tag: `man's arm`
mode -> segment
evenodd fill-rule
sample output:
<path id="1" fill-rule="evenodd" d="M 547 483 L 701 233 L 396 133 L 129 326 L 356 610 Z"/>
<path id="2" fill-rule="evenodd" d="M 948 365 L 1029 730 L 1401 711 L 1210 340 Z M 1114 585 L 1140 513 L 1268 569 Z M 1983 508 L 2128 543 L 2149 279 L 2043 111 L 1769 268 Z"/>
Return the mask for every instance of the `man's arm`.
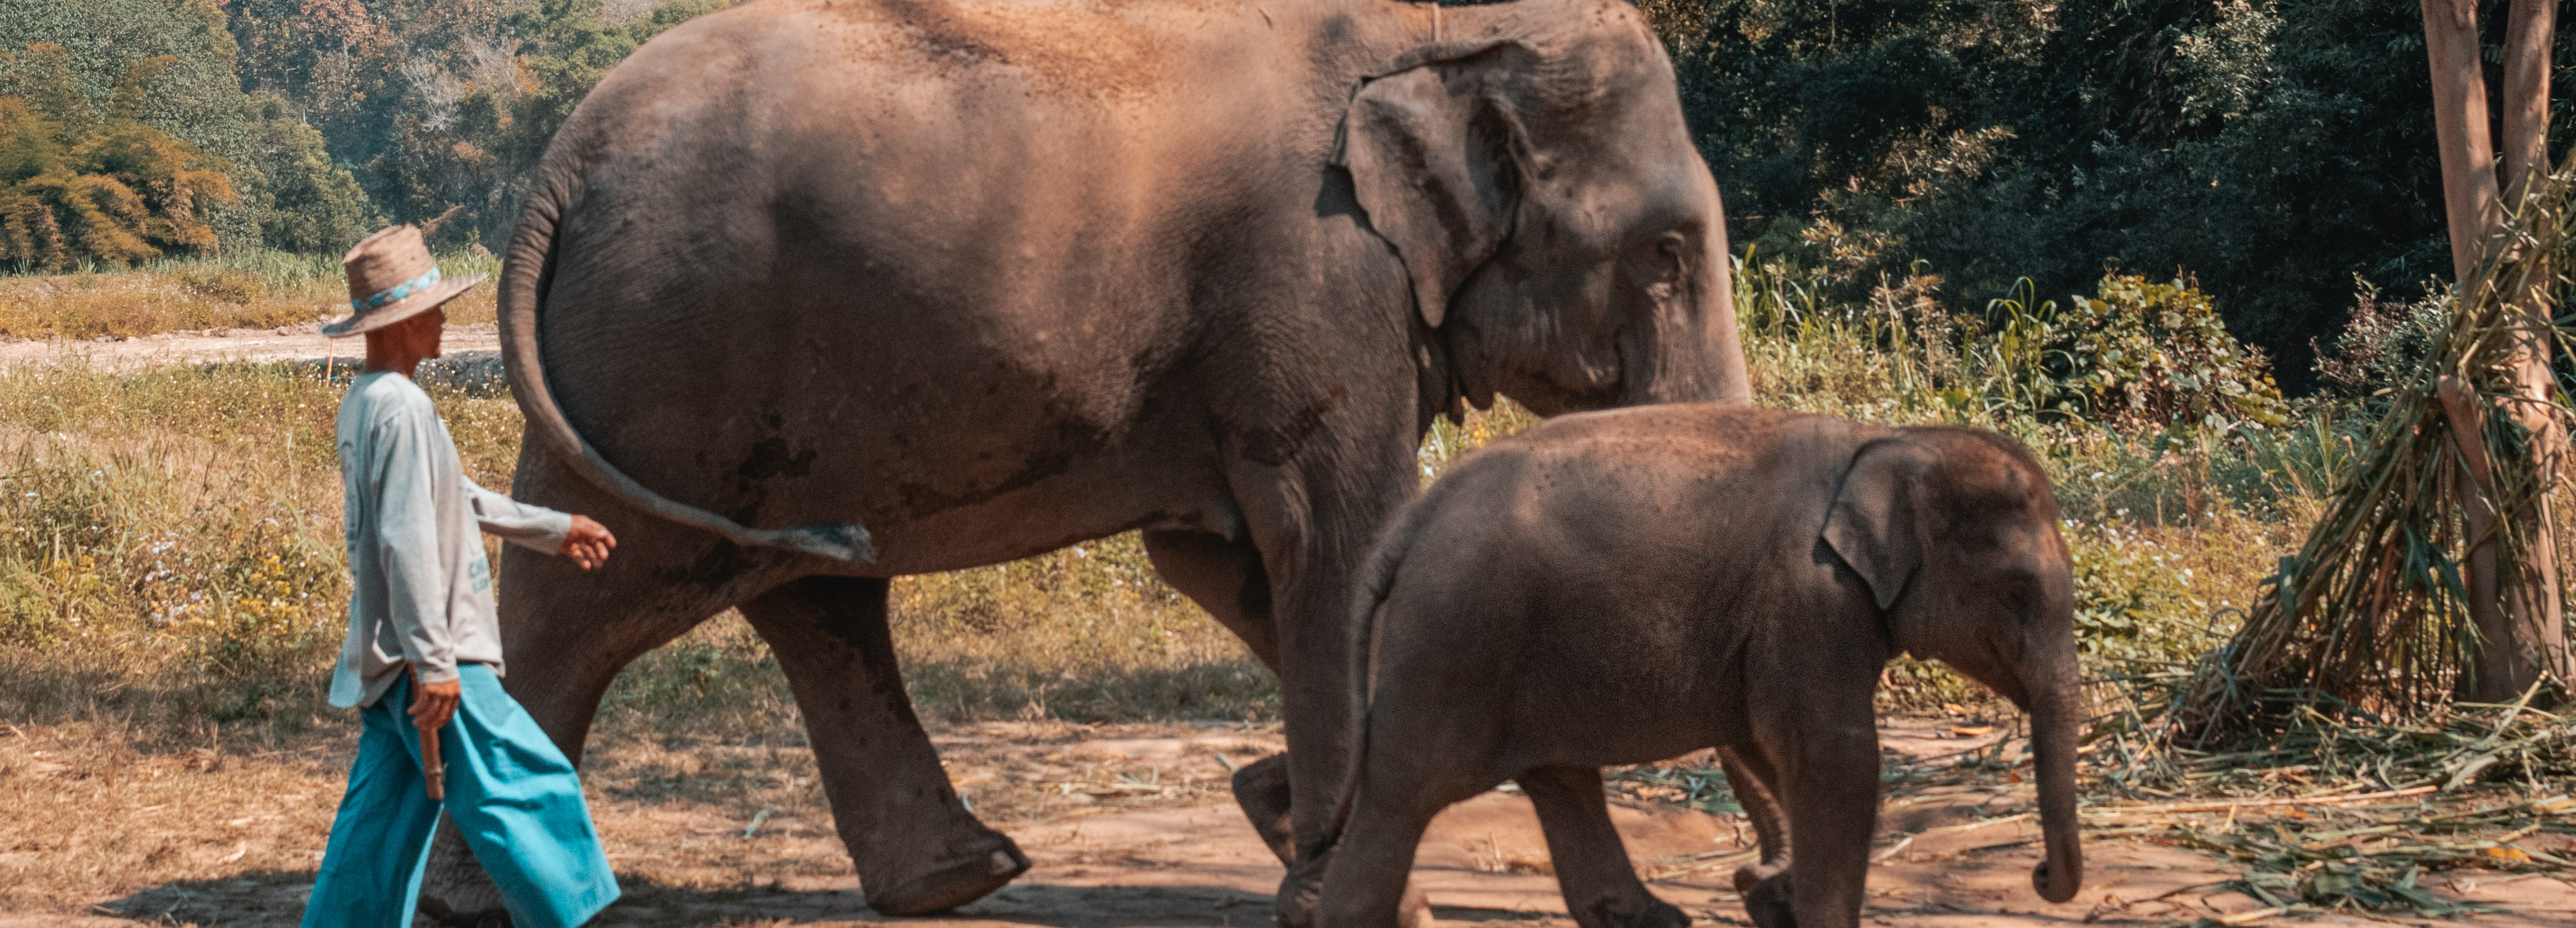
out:
<path id="1" fill-rule="evenodd" d="M 605 561 L 616 540 L 605 527 L 583 515 L 565 513 L 517 501 L 485 489 L 466 477 L 462 483 L 481 530 L 532 549 L 572 557 L 583 570 L 593 569 Z"/>
<path id="2" fill-rule="evenodd" d="M 515 501 L 502 494 L 486 490 L 467 477 L 461 480 L 466 497 L 481 531 L 529 548 L 550 554 L 559 552 L 569 531 L 572 517 L 559 511 Z"/>

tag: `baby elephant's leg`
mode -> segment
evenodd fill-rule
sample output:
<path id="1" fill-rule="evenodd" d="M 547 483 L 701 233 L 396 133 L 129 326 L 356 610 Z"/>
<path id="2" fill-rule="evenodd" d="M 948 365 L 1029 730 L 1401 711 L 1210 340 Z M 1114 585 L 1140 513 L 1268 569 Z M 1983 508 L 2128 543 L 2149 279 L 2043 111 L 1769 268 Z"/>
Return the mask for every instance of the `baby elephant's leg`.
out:
<path id="1" fill-rule="evenodd" d="M 1788 871 L 1790 864 L 1790 840 L 1774 786 L 1778 777 L 1756 744 L 1738 746 L 1720 746 L 1716 753 L 1731 790 L 1755 833 L 1760 853 L 1759 859 L 1738 869 L 1732 878 L 1738 893 L 1750 894 L 1761 883 Z"/>
<path id="2" fill-rule="evenodd" d="M 1654 897 L 1640 882 L 1608 814 L 1601 777 L 1596 767 L 1542 767 L 1515 778 L 1537 809 L 1568 910 L 1581 928 L 1685 928 L 1690 922 L 1681 910 Z"/>
<path id="3" fill-rule="evenodd" d="M 1451 803 L 1475 795 L 1476 789 L 1442 791 L 1403 765 L 1373 759 L 1340 836 L 1326 863 L 1317 923 L 1322 928 L 1429 928 L 1432 922 L 1425 898 L 1410 888 L 1409 877 L 1420 841 L 1432 817 Z"/>

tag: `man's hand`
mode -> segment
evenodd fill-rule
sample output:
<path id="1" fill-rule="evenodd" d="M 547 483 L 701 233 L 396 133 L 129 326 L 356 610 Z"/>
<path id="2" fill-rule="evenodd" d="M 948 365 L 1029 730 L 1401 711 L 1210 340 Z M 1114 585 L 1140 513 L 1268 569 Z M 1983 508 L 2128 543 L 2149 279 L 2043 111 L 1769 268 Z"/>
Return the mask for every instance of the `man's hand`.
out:
<path id="1" fill-rule="evenodd" d="M 461 679 L 419 684 L 409 711 L 416 726 L 424 732 L 433 732 L 444 726 L 451 718 L 461 701 Z"/>
<path id="2" fill-rule="evenodd" d="M 572 559 L 583 570 L 593 569 L 605 562 L 616 543 L 613 534 L 601 524 L 584 515 L 574 514 L 560 553 Z"/>

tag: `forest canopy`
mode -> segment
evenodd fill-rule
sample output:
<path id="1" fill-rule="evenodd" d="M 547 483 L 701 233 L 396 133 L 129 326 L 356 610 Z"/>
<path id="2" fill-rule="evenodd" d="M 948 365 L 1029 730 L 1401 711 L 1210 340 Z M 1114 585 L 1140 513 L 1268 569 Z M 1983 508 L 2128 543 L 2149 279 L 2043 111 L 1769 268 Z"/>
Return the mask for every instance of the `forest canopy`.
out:
<path id="1" fill-rule="evenodd" d="M 2354 0 L 1642 0 L 1677 61 L 1687 113 L 1726 196 L 1737 247 L 1803 262 L 1858 290 L 1917 272 L 1941 277 L 1948 298 L 1977 307 L 2029 276 L 2044 295 L 2080 292 L 2112 265 L 2149 276 L 2189 275 L 2219 304 L 2231 328 L 2276 357 L 2286 386 L 2308 385 L 2312 339 L 2330 343 L 2362 289 L 2409 295 L 2449 271 L 2423 26 L 2416 4 Z M 2506 3 L 2480 2 L 2490 83 L 2497 82 Z M 2552 120 L 2553 151 L 2564 151 L 2565 118 Z M 2555 68 L 2563 85 L 2570 56 L 2562 43 Z"/>
<path id="2" fill-rule="evenodd" d="M 1816 270 L 1854 295 L 1891 281 L 1937 279 L 1944 301 L 1976 308 L 2029 277 L 2045 295 L 2082 292 L 2110 268 L 2197 280 L 2236 331 L 2275 356 L 2288 386 L 2305 385 L 2311 339 L 2330 341 L 2363 288 L 2409 296 L 2447 270 L 2421 21 L 2414 5 L 2338 0 L 1642 0 L 1680 70 L 1685 110 L 1727 198 L 1736 246 Z M 251 247 L 330 253 L 382 221 L 420 222 L 443 248 L 500 242 L 515 220 L 522 176 L 587 89 L 641 42 L 726 0 L 0 0 L 0 269 L 41 270 Z M 2506 19 L 2498 1 L 2481 18 L 2497 33 Z"/>

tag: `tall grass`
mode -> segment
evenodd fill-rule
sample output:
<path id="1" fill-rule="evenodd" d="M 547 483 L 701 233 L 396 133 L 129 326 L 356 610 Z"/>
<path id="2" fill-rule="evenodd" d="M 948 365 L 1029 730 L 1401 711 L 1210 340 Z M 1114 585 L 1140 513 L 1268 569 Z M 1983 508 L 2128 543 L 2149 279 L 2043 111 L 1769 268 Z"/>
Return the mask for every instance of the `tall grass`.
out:
<path id="1" fill-rule="evenodd" d="M 347 373 L 330 382 L 313 366 L 227 364 L 118 375 L 75 361 L 0 367 L 0 591 L 0 719 L 52 723 L 103 718 L 182 731 L 208 720 L 295 729 L 320 716 L 329 665 L 342 635 L 346 582 L 332 426 Z M 1132 533 L 997 567 L 897 580 L 891 601 L 894 631 L 920 711 L 934 720 L 1045 718 L 1097 721 L 1173 718 L 1269 719 L 1277 716 L 1276 684 L 1233 637 L 1153 575 Z M 608 698 L 611 715 L 708 718 L 793 713 L 775 660 L 736 618 L 688 635 L 632 667 Z M 504 387 L 473 381 L 429 388 L 475 480 L 508 486 L 522 421 Z"/>

